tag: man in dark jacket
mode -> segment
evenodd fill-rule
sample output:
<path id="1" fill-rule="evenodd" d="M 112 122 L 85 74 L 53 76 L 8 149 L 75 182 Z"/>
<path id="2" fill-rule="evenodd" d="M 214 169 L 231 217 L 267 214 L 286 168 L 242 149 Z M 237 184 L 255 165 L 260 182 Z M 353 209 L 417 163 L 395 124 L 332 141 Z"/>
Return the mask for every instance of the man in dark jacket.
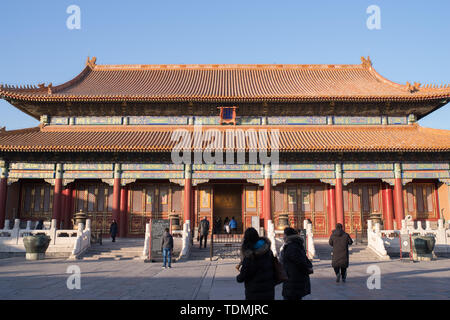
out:
<path id="1" fill-rule="evenodd" d="M 206 248 L 207 243 L 207 239 L 209 232 L 209 222 L 205 216 L 204 219 L 200 221 L 199 231 L 200 239 L 200 249 L 202 246 L 202 241 L 204 238 L 204 248 Z"/>
<path id="2" fill-rule="evenodd" d="M 333 247 L 332 260 L 332 266 L 334 269 L 336 276 L 336 282 L 340 281 L 341 276 L 344 283 L 346 280 L 347 274 L 347 270 L 349 263 L 349 252 L 348 248 L 353 242 L 350 236 L 343 229 L 342 224 L 338 223 L 335 230 L 333 230 L 332 234 L 329 240 L 329 244 Z"/>
<path id="3" fill-rule="evenodd" d="M 285 243 L 281 252 L 280 260 L 288 277 L 287 281 L 283 283 L 283 287 L 282 294 L 285 300 L 300 300 L 305 296 L 311 293 L 311 288 L 309 274 L 312 274 L 313 266 L 309 259 L 307 258 L 302 239 L 294 228 L 286 228 L 284 231 L 284 239 Z"/>
<path id="4" fill-rule="evenodd" d="M 112 238 L 112 242 L 115 242 L 115 239 L 118 231 L 118 227 L 115 219 L 113 219 L 111 224 L 110 227 L 110 234 Z"/>
<path id="5" fill-rule="evenodd" d="M 169 228 L 166 228 L 161 241 L 161 249 L 163 257 L 163 268 L 167 268 L 167 264 L 169 269 L 170 267 L 171 269 L 171 258 L 173 247 L 173 238 L 171 234 L 169 232 Z"/>
<path id="6" fill-rule="evenodd" d="M 245 294 L 246 300 L 274 300 L 275 294 L 274 256 L 271 250 L 271 243 L 269 239 L 262 237 L 252 247 L 242 252 L 243 258 L 240 269 L 240 272 L 236 279 L 240 283 L 245 282 Z"/>

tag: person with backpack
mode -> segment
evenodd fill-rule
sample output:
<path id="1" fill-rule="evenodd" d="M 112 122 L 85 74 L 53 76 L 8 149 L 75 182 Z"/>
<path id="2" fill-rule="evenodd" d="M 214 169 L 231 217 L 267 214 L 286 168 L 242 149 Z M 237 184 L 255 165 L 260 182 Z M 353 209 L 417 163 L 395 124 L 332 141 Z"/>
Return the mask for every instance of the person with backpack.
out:
<path id="1" fill-rule="evenodd" d="M 349 265 L 349 247 L 353 242 L 349 234 L 344 231 L 342 224 L 338 223 L 335 230 L 333 230 L 332 234 L 329 240 L 329 245 L 333 247 L 332 258 L 332 266 L 335 272 L 336 276 L 336 282 L 340 282 L 341 276 L 344 283 L 347 277 L 347 269 Z"/>
<path id="2" fill-rule="evenodd" d="M 165 228 L 161 241 L 161 249 L 163 257 L 163 268 L 171 268 L 171 259 L 173 248 L 173 238 L 170 232 L 169 228 Z"/>
<path id="3" fill-rule="evenodd" d="M 208 235 L 209 233 L 209 226 L 210 228 L 209 222 L 205 216 L 203 220 L 200 221 L 199 231 L 200 243 L 200 248 L 202 248 L 202 240 L 204 240 L 204 248 L 206 248 Z"/>
<path id="4" fill-rule="evenodd" d="M 274 300 L 275 296 L 275 283 L 274 256 L 271 250 L 271 244 L 270 240 L 264 237 L 260 237 L 255 228 L 249 228 L 245 231 L 241 251 L 241 261 L 239 271 L 239 273 L 236 278 L 238 283 L 245 282 L 245 300 Z"/>
<path id="5" fill-rule="evenodd" d="M 311 288 L 309 274 L 313 274 L 313 267 L 311 262 L 307 257 L 304 247 L 303 240 L 295 229 L 291 228 L 284 228 L 284 244 L 280 254 L 280 261 L 282 264 L 287 276 L 287 281 L 283 282 L 283 286 L 282 293 L 284 300 L 300 300 L 305 296 L 311 293 Z"/>

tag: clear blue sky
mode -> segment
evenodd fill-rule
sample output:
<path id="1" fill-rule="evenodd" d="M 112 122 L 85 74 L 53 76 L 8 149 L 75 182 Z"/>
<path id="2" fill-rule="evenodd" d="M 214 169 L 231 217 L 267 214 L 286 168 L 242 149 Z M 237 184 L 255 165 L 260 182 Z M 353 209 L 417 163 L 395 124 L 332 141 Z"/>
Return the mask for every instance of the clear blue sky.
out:
<path id="1" fill-rule="evenodd" d="M 82 70 L 87 56 L 97 56 L 97 64 L 162 64 L 217 63 L 358 64 L 361 56 L 370 56 L 377 71 L 394 82 L 450 83 L 450 18 L 450 0 L 423 1 L 337 0 L 294 1 L 234 0 L 108 1 L 78 0 L 28 1 L 2 1 L 0 8 L 1 49 L 0 54 L 0 83 L 17 84 L 36 84 L 42 82 L 57 84 L 70 80 Z M 0 104 L 0 125 L 12 129 L 35 126 L 39 123 L 2 100 Z M 421 126 L 450 129 L 450 108 L 448 104 L 420 121 Z M 81 8 L 81 30 L 70 30 L 66 27 L 67 7 L 74 4 Z M 378 5 L 381 9 L 381 30 L 368 30 L 366 8 L 371 5 Z"/>

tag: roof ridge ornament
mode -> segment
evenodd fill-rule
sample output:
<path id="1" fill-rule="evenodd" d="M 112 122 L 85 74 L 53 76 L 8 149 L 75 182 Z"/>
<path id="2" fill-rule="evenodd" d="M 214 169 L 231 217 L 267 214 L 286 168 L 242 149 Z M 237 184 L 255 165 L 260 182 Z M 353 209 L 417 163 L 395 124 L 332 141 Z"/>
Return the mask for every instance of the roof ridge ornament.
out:
<path id="1" fill-rule="evenodd" d="M 86 66 L 90 67 L 92 70 L 96 65 L 96 59 L 98 59 L 94 56 L 90 59 L 88 55 L 86 62 Z"/>
<path id="2" fill-rule="evenodd" d="M 45 91 L 46 88 L 47 90 L 47 92 L 50 96 L 52 93 L 53 86 L 52 83 L 49 83 L 46 87 L 45 83 L 39 83 L 38 86 L 38 88 Z"/>
<path id="3" fill-rule="evenodd" d="M 421 83 L 416 82 L 415 81 L 413 85 L 408 82 L 406 84 L 407 90 L 411 93 L 413 93 L 420 90 L 418 89 L 421 87 Z"/>
<path id="4" fill-rule="evenodd" d="M 368 69 L 372 67 L 372 63 L 369 55 L 366 59 L 364 56 L 361 57 L 362 67 Z"/>

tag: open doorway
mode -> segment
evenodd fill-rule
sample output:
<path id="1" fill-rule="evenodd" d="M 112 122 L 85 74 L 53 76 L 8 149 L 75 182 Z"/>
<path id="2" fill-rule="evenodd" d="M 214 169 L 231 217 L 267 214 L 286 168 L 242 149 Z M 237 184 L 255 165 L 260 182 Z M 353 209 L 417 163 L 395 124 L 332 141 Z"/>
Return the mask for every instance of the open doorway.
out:
<path id="1" fill-rule="evenodd" d="M 237 228 L 236 233 L 240 234 L 243 233 L 242 208 L 242 185 L 236 184 L 214 184 L 213 219 L 213 228 L 216 234 L 221 234 L 226 233 L 224 226 L 224 224 L 227 220 L 231 220 L 233 217 L 237 224 Z"/>

